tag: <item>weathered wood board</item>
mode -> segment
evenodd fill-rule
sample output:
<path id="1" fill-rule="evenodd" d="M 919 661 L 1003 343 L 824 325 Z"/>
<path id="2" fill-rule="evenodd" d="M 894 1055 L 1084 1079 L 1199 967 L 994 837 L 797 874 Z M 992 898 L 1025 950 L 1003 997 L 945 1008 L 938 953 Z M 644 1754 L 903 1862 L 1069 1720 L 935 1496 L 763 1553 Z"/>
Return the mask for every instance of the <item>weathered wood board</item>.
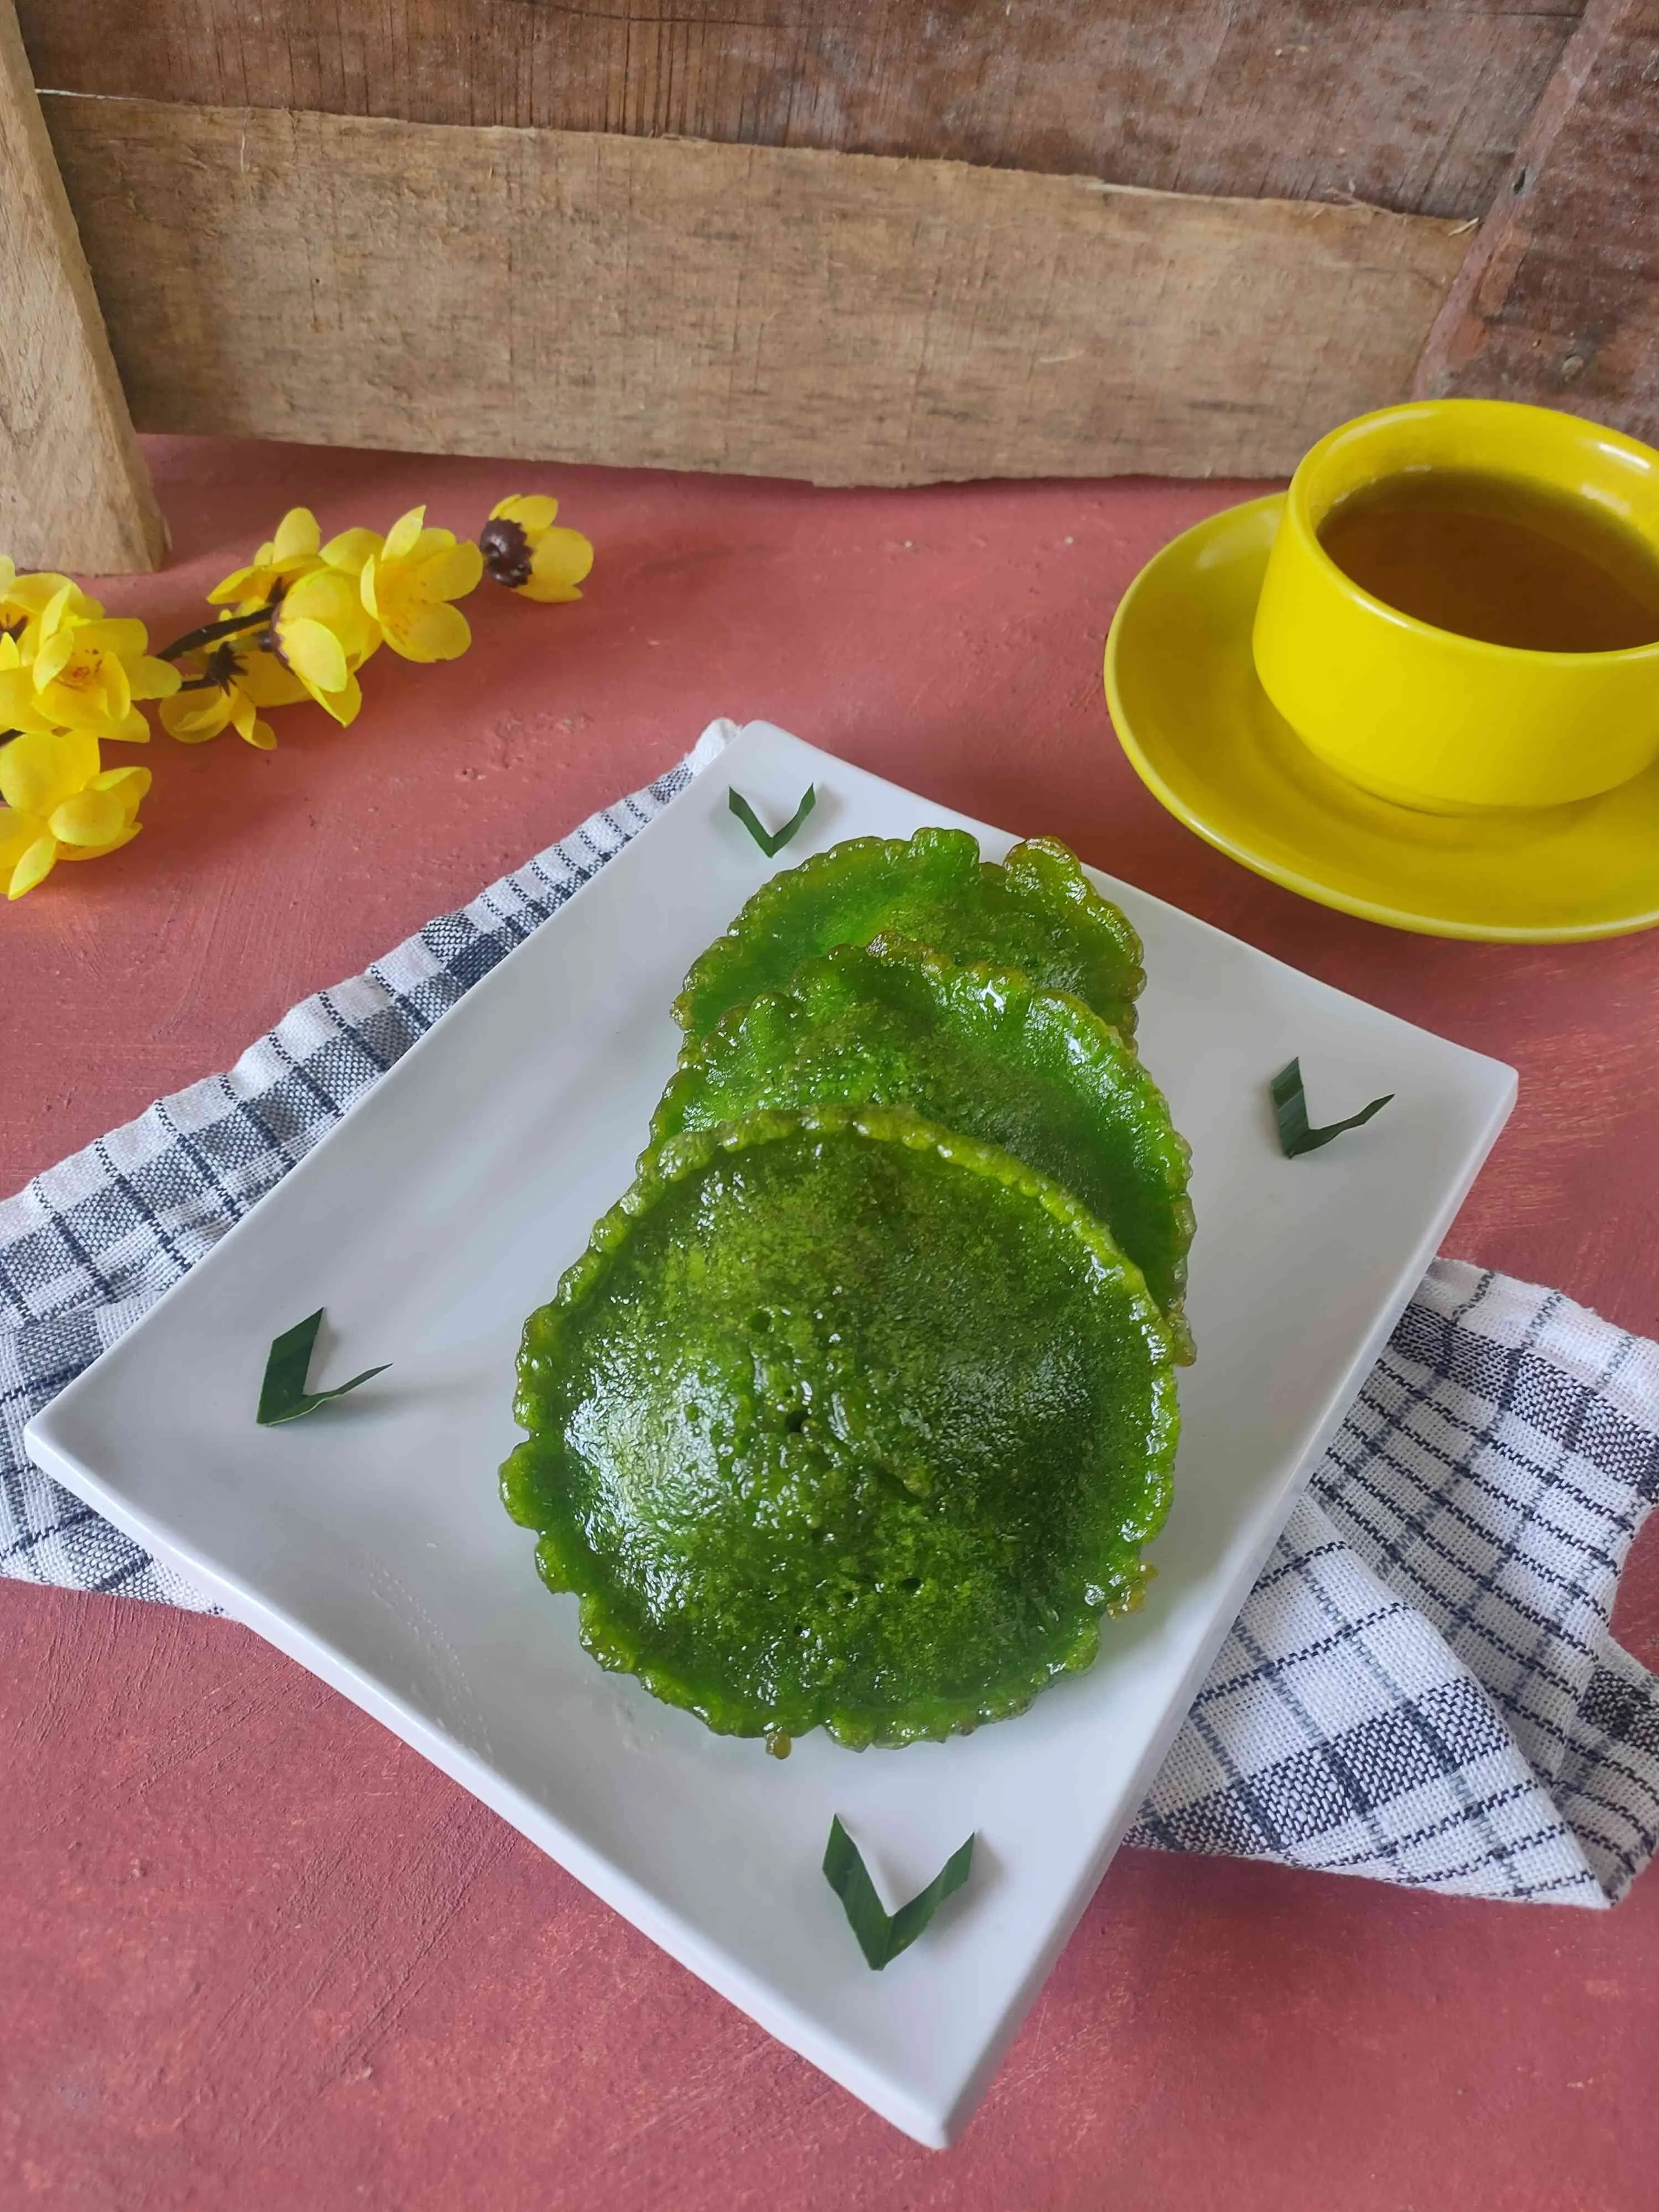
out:
<path id="1" fill-rule="evenodd" d="M 1578 13 L 1580 0 L 21 0 L 25 33 L 42 86 L 106 95 L 298 108 L 460 124 L 556 127 L 939 158 L 1108 179 L 1161 190 L 1264 197 L 1356 198 L 1403 211 L 1475 217 L 1486 209 Z"/>
<path id="2" fill-rule="evenodd" d="M 1659 0 L 1593 0 L 1522 145 L 1516 163 L 1432 335 L 1416 379 L 1424 394 L 1525 398 L 1607 421 L 1651 443 L 1659 443 Z"/>
<path id="3" fill-rule="evenodd" d="M 107 572 L 154 568 L 167 545 L 166 531 L 135 441 L 76 228 L 57 171 L 10 1 L 0 0 L 0 550 L 19 564 Z"/>
<path id="4" fill-rule="evenodd" d="M 139 426 L 386 447 L 743 471 L 865 484 L 1037 474 L 1280 473 L 1335 422 L 1399 396 L 1468 244 L 1456 224 L 1361 208 L 1143 193 L 1078 179 L 816 152 L 50 95 L 44 105 Z"/>

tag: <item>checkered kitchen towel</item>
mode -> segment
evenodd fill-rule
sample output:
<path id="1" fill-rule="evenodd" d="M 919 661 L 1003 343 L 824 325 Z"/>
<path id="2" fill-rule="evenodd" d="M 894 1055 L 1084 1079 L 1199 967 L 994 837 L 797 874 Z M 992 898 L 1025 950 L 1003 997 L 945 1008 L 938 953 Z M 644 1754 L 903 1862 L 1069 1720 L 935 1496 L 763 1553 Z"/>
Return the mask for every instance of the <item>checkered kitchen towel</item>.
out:
<path id="1" fill-rule="evenodd" d="M 1659 1684 L 1608 1638 L 1613 1595 L 1628 1547 L 1659 1486 L 1659 1351 L 1547 1291 L 1442 1260 L 1422 1285 L 1255 1589 L 1147 1801 L 1131 1839 L 1158 1848 L 1249 1856 L 1462 1894 L 1603 1906 L 1617 1900 L 1654 1850 L 1659 1820 Z M 724 747 L 733 726 L 715 723 L 685 761 L 348 982 L 297 1006 L 228 1074 L 198 1084 L 44 1175 L 0 1211 L 0 1574 L 202 1608 L 201 1594 L 27 1463 L 22 1423 L 120 1334 L 298 1159 L 394 1059 L 636 833 Z"/>

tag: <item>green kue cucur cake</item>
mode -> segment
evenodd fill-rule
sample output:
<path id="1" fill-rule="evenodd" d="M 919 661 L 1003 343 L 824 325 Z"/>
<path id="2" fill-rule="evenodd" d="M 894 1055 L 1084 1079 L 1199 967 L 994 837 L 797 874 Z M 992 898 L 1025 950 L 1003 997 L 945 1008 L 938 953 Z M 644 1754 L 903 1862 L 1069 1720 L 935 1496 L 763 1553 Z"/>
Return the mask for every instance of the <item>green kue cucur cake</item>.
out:
<path id="1" fill-rule="evenodd" d="M 848 945 L 801 964 L 787 987 L 726 1013 L 707 1037 L 688 1042 L 651 1126 L 654 1142 L 767 1108 L 788 1109 L 831 1101 L 908 1106 L 928 1120 L 1000 1146 L 1060 1183 L 1097 1215 L 1140 1268 L 1185 1357 L 1190 1356 L 1181 1306 L 1194 1219 L 1187 1193 L 1190 1158 L 1154 1082 L 1114 1030 L 1075 998 L 1036 989 L 1024 975 L 981 965 L 959 968 L 922 948 L 884 936 L 866 948 Z"/>
<path id="2" fill-rule="evenodd" d="M 1074 854 L 1055 840 L 1036 838 L 1015 846 L 1002 864 L 982 861 L 975 839 L 964 830 L 922 829 L 908 841 L 858 838 L 846 841 L 763 885 L 720 939 L 695 963 L 674 1009 L 677 1020 L 693 1036 L 703 1036 L 726 1011 L 766 991 L 786 988 L 802 958 L 888 933 L 922 944 L 955 963 L 986 962 L 1023 972 L 1036 988 L 1069 991 L 1131 1039 L 1136 1000 L 1144 981 L 1139 939 L 1124 915 L 1091 885 Z"/>
<path id="3" fill-rule="evenodd" d="M 789 1738 L 818 1726 L 853 1747 L 941 1737 L 1020 1711 L 1049 1680 L 1093 1658 L 1103 1612 L 1131 1601 L 1143 1579 L 1139 1550 L 1165 1517 L 1177 1425 L 1170 1338 L 1139 1271 L 1078 1200 L 1006 1153 L 891 1109 L 824 1106 L 793 1115 L 766 1113 L 672 1140 L 655 1155 L 526 1332 L 517 1413 L 530 1434 L 503 1471 L 508 1510 L 540 1534 L 537 1563 L 550 1587 L 578 1593 L 585 1647 L 722 1733 Z"/>
<path id="4" fill-rule="evenodd" d="M 1167 1515 L 1178 1428 L 1175 1365 L 1193 1357 L 1182 1305 L 1193 1225 L 1187 1149 L 1131 1040 L 1143 975 L 1138 936 L 1062 844 L 1034 839 L 991 865 L 964 831 L 926 829 L 908 840 L 850 839 L 771 878 L 692 969 L 673 1011 L 687 1036 L 633 1182 L 523 1333 L 515 1413 L 527 1435 L 501 1471 L 507 1509 L 537 1535 L 536 1564 L 550 1590 L 574 1595 L 585 1649 L 720 1733 L 765 1738 L 774 1751 L 817 1727 L 853 1748 L 941 1739 L 1020 1712 L 1048 1682 L 1091 1663 L 1106 1618 L 1136 1603 L 1150 1570 L 1141 1554 Z"/>

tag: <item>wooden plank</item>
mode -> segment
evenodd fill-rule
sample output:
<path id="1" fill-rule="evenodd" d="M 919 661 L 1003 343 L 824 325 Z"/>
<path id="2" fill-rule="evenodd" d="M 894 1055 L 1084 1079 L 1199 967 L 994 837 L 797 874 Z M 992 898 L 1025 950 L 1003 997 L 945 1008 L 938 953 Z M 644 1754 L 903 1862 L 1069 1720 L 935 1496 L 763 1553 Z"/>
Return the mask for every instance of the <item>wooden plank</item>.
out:
<path id="1" fill-rule="evenodd" d="M 166 531 L 134 439 L 84 258 L 42 118 L 10 0 L 0 0 L 0 321 L 6 333 L 0 352 L 0 550 L 22 566 L 48 566 L 96 574 L 155 568 L 166 548 Z"/>
<path id="2" fill-rule="evenodd" d="M 22 0 L 24 27 L 40 83 L 67 90 L 205 104 L 286 106 L 459 124 L 565 128 L 960 160 L 1188 192 L 1358 199 L 1407 211 L 1476 217 L 1486 210 L 1580 10 L 1582 0 L 651 0 L 507 5 L 449 0 L 123 0 L 114 37 L 108 0 Z"/>
<path id="3" fill-rule="evenodd" d="M 1659 0 L 1593 0 L 1522 146 L 1516 167 L 1431 336 L 1415 379 L 1423 393 L 1510 398 L 1550 404 L 1607 422 L 1650 442 L 1659 443 Z"/>
<path id="4" fill-rule="evenodd" d="M 1282 472 L 1333 422 L 1398 396 L 1465 247 L 1455 224 L 1362 209 L 1146 194 L 1082 180 L 865 156 L 52 96 L 45 105 L 139 424 L 143 428 L 805 477 L 823 483 L 898 483 L 992 475 Z"/>

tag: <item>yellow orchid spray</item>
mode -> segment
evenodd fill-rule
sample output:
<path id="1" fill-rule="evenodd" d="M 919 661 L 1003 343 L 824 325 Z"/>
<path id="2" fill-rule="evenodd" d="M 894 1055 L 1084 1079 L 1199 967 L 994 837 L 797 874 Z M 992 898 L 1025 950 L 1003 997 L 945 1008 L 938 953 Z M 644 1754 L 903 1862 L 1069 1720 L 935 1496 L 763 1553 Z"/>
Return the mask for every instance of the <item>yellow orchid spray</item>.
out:
<path id="1" fill-rule="evenodd" d="M 325 542 L 311 509 L 290 508 L 268 541 L 206 594 L 216 617 L 152 655 L 143 623 L 111 617 L 67 575 L 20 572 L 0 555 L 0 883 L 14 900 L 44 881 L 59 859 L 88 859 L 114 851 L 139 834 L 136 811 L 151 781 L 148 769 L 103 768 L 101 743 L 148 741 L 151 730 L 139 702 L 155 701 L 161 726 L 181 744 L 201 744 L 231 729 L 256 750 L 272 750 L 277 738 L 264 712 L 311 699 L 343 727 L 356 720 L 363 702 L 359 672 L 384 643 L 405 660 L 428 663 L 457 659 L 471 647 L 471 629 L 456 605 L 486 577 L 528 599 L 554 604 L 579 599 L 594 549 L 579 532 L 555 526 L 557 502 L 538 494 L 498 501 L 476 544 L 426 523 L 424 506 L 409 510 L 385 534 L 356 526 Z"/>

